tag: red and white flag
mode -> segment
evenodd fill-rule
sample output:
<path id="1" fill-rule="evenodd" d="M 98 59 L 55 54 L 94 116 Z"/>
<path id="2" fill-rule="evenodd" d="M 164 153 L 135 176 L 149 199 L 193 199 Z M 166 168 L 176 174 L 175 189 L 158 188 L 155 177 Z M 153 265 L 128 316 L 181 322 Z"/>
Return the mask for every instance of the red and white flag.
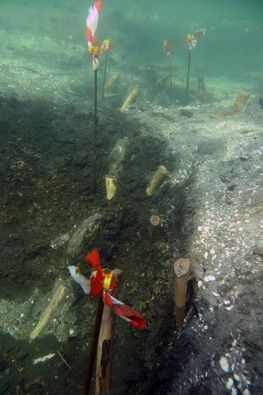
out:
<path id="1" fill-rule="evenodd" d="M 102 8 L 102 1 L 95 1 L 94 5 L 89 8 L 89 11 L 88 16 L 86 22 L 86 35 L 90 54 L 92 55 L 93 63 L 93 68 L 94 72 L 98 67 L 99 59 L 99 54 L 100 50 L 99 46 L 96 46 L 94 41 L 97 28 L 98 24 L 99 14 Z"/>
<path id="2" fill-rule="evenodd" d="M 116 290 L 116 281 L 112 275 L 112 271 L 101 268 L 100 258 L 98 250 L 95 249 L 85 257 L 85 258 L 92 268 L 92 273 L 89 280 L 87 279 L 81 274 L 77 267 L 71 265 L 69 268 L 70 273 L 75 281 L 80 285 L 85 293 L 94 296 L 102 296 L 105 303 L 113 312 L 128 322 L 132 326 L 137 329 L 142 329 L 146 326 L 146 321 L 142 315 L 114 297 L 112 296 Z M 85 282 L 89 281 L 89 285 Z"/>

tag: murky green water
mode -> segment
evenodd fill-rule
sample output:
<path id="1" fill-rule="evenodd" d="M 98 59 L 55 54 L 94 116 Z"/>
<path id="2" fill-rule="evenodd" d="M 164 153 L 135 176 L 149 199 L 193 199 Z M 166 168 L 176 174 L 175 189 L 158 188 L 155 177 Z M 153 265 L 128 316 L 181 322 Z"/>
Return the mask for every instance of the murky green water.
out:
<path id="1" fill-rule="evenodd" d="M 95 40 L 111 39 L 113 47 L 108 57 L 107 80 L 114 76 L 116 83 L 101 98 L 105 53 L 101 53 L 98 74 L 99 99 L 98 106 L 99 131 L 97 142 L 97 195 L 92 192 L 93 164 L 93 104 L 94 90 L 91 58 L 87 51 L 85 25 L 90 2 L 81 0 L 13 1 L 1 0 L 0 9 L 0 351 L 0 394 L 82 394 L 97 301 L 85 296 L 69 276 L 68 265 L 78 265 L 87 277 L 90 272 L 83 258 L 92 248 L 99 247 L 104 265 L 124 271 L 118 294 L 121 300 L 139 310 L 147 319 L 147 329 L 137 333 L 124 322 L 116 321 L 114 339 L 112 395 L 132 394 L 179 395 L 259 395 L 263 393 L 262 326 L 262 174 L 263 112 L 258 102 L 263 95 L 263 2 L 259 0 L 198 1 L 190 0 L 104 1 Z M 192 313 L 181 333 L 175 329 L 173 264 L 180 256 L 188 256 L 194 265 L 199 290 Z M 66 296 L 50 318 L 38 339 L 30 343 L 29 336 L 61 281 L 66 288 Z M 160 164 L 167 168 L 168 175 L 153 197 L 147 199 L 145 191 L 150 179 Z M 184 38 L 197 32 L 191 53 L 189 93 L 186 101 L 186 78 L 189 50 Z M 112 201 L 106 201 L 105 178 L 113 174 L 118 194 Z M 118 110 L 134 87 L 138 90 L 135 100 L 124 114 Z M 149 222 L 150 215 L 159 215 L 161 226 L 154 234 Z M 248 98 L 240 107 L 232 105 L 242 92 Z M 119 161 L 113 156 L 121 142 L 124 147 Z M 164 49 L 164 40 L 168 40 L 169 55 Z M 43 363 L 38 360 L 47 355 L 51 358 Z M 215 280 L 206 282 L 206 274 Z"/>

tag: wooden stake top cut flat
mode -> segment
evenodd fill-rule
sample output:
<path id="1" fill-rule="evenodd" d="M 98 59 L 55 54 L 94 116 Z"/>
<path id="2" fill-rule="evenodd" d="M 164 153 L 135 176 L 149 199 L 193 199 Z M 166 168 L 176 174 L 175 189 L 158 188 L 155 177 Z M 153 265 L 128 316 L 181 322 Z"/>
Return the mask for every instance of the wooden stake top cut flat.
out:
<path id="1" fill-rule="evenodd" d="M 191 265 L 190 260 L 187 258 L 181 258 L 177 260 L 174 265 L 174 270 L 175 274 L 177 277 L 181 277 L 189 273 Z"/>
<path id="2" fill-rule="evenodd" d="M 157 226 L 159 225 L 161 221 L 159 217 L 156 215 L 152 215 L 150 218 L 150 222 L 152 226 Z"/>

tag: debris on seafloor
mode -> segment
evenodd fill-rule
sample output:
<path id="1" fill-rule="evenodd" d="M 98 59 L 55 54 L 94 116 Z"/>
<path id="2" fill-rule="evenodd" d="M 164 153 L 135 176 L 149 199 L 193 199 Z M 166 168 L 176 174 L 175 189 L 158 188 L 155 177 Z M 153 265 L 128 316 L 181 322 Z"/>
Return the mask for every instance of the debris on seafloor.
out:
<path id="1" fill-rule="evenodd" d="M 110 161 L 109 170 L 107 175 L 105 178 L 106 190 L 106 194 L 107 200 L 111 200 L 115 197 L 117 189 L 117 177 L 120 172 L 121 172 L 122 168 L 122 163 L 124 159 L 126 151 L 126 146 L 128 142 L 128 138 L 122 138 L 124 139 L 119 139 L 113 149 L 110 155 Z"/>
<path id="2" fill-rule="evenodd" d="M 33 339 L 37 338 L 44 328 L 48 321 L 52 313 L 58 306 L 60 302 L 64 299 L 66 292 L 67 289 L 62 283 L 55 292 L 52 297 L 48 305 L 41 315 L 38 323 L 32 331 L 29 336 L 30 340 L 35 340 Z"/>
<path id="3" fill-rule="evenodd" d="M 72 235 L 68 238 L 68 245 L 67 252 L 72 255 L 73 255 L 79 251 L 80 246 L 83 241 L 84 237 L 84 235 L 88 232 L 90 236 L 98 228 L 100 221 L 101 217 L 101 213 L 95 211 L 95 212 L 91 214 L 88 218 L 86 218 L 78 225 L 74 225 L 73 227 L 75 230 Z"/>
<path id="4" fill-rule="evenodd" d="M 184 320 L 186 316 L 186 307 L 188 300 L 188 283 L 191 277 L 191 264 L 189 259 L 185 258 L 180 258 L 174 263 L 175 281 L 175 294 L 176 316 L 176 328 L 179 329 L 183 324 Z"/>
<path id="5" fill-rule="evenodd" d="M 79 267 L 73 265 L 69 265 L 71 266 L 68 266 L 68 271 L 69 269 L 70 274 L 75 281 L 80 285 L 84 293 L 89 295 L 90 293 L 90 281 L 86 277 L 81 274 Z"/>
<path id="6" fill-rule="evenodd" d="M 263 97 L 260 97 L 259 100 L 259 104 L 262 110 L 263 110 Z"/>
<path id="7" fill-rule="evenodd" d="M 164 165 L 160 165 L 155 173 L 151 179 L 148 185 L 146 190 L 146 194 L 147 196 L 151 196 L 154 195 L 159 185 L 163 182 L 164 178 L 168 175 L 168 172 Z"/>
<path id="8" fill-rule="evenodd" d="M 115 85 L 119 78 L 118 75 L 113 75 L 107 82 L 104 87 L 104 93 L 107 93 L 112 90 L 112 89 Z"/>
<path id="9" fill-rule="evenodd" d="M 263 243 L 259 244 L 257 244 L 254 249 L 254 253 L 258 255 L 263 256 Z"/>
<path id="10" fill-rule="evenodd" d="M 225 373 L 229 372 L 230 368 L 228 360 L 225 356 L 221 356 L 219 362 L 220 366 L 224 372 L 227 372 Z"/>
<path id="11" fill-rule="evenodd" d="M 33 365 L 40 363 L 41 363 L 45 362 L 49 360 L 55 356 L 55 353 L 50 353 L 48 354 L 43 356 L 35 359 L 33 361 Z"/>
<path id="12" fill-rule="evenodd" d="M 106 176 L 105 180 L 106 190 L 106 196 L 108 201 L 112 200 L 115 196 L 117 189 L 116 185 L 115 184 L 115 178 L 114 178 L 110 176 Z"/>
<path id="13" fill-rule="evenodd" d="M 232 110 L 229 114 L 230 115 L 237 113 L 243 110 L 246 105 L 248 100 L 250 96 L 250 94 L 248 94 L 242 93 L 238 95 L 233 105 Z"/>
<path id="14" fill-rule="evenodd" d="M 146 86 L 147 96 L 149 100 L 152 100 L 156 95 L 158 91 L 157 82 L 157 74 L 155 69 L 153 68 L 147 68 L 146 71 Z"/>
<path id="15" fill-rule="evenodd" d="M 132 91 L 128 96 L 124 102 L 120 109 L 120 112 L 123 112 L 128 108 L 138 95 L 139 94 L 139 90 L 138 87 L 135 87 Z"/>
<path id="16" fill-rule="evenodd" d="M 196 93 L 196 99 L 200 102 L 202 103 L 204 101 L 206 94 L 206 88 L 205 84 L 204 77 L 199 74 L 198 75 L 197 77 L 198 85 Z"/>
<path id="17" fill-rule="evenodd" d="M 250 94 L 242 93 L 236 97 L 236 98 L 231 108 L 225 109 L 211 113 L 210 112 L 210 117 L 216 119 L 221 119 L 225 117 L 226 116 L 230 116 L 241 112 L 245 107 L 247 103 L 250 96 Z"/>
<path id="18" fill-rule="evenodd" d="M 216 280 L 215 276 L 211 275 L 208 275 L 204 277 L 204 281 L 207 282 L 211 282 Z"/>
<path id="19" fill-rule="evenodd" d="M 152 239 L 154 231 L 159 225 L 160 225 L 161 221 L 159 216 L 155 215 L 151 215 L 150 219 L 149 220 L 150 223 L 149 228 L 149 234 Z"/>
<path id="20" fill-rule="evenodd" d="M 182 116 L 189 118 L 193 117 L 193 112 L 185 109 L 181 109 L 180 111 L 179 109 L 179 115 Z"/>

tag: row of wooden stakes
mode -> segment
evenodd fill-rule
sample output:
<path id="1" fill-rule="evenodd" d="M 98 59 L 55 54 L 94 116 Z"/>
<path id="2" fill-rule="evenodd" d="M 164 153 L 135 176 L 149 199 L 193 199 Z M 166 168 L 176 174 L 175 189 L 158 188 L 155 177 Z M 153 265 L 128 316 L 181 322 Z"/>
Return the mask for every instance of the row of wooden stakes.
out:
<path id="1" fill-rule="evenodd" d="M 147 187 L 145 192 L 148 197 L 154 195 L 156 191 L 163 181 L 165 177 L 169 174 L 165 166 L 161 165 L 160 165 L 150 180 Z M 111 175 L 107 175 L 105 179 L 106 191 L 106 197 L 108 201 L 112 200 L 116 195 L 117 191 L 117 182 L 116 177 L 115 177 Z"/>

